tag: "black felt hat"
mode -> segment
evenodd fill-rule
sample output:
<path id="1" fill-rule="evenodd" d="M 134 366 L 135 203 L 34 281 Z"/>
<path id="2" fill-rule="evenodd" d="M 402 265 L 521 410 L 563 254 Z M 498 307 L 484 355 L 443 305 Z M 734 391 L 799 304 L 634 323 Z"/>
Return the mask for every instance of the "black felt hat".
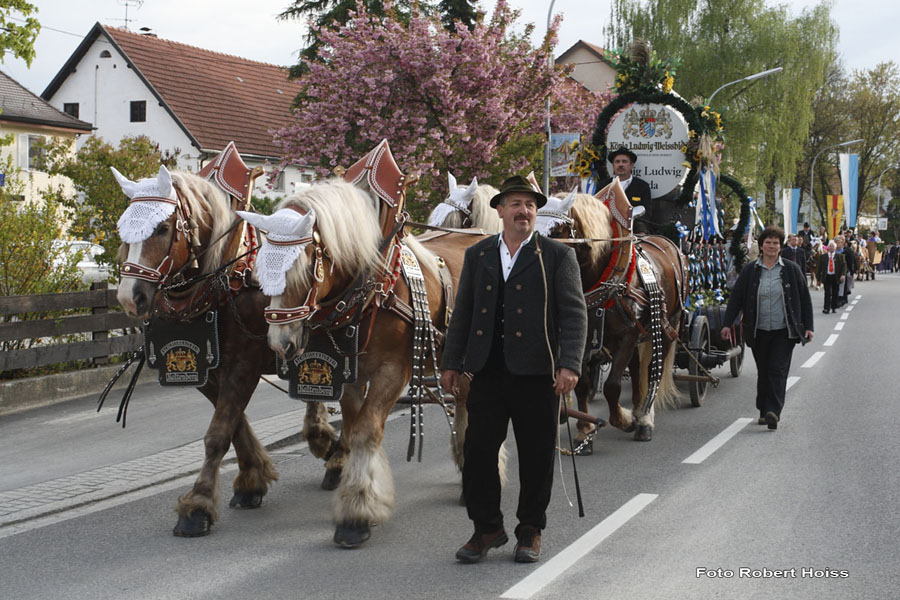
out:
<path id="1" fill-rule="evenodd" d="M 633 164 L 637 162 L 637 155 L 625 146 L 622 146 L 610 152 L 607 157 L 608 161 L 612 163 L 615 157 L 619 155 L 624 155 L 628 156 Z"/>
<path id="2" fill-rule="evenodd" d="M 542 207 L 547 203 L 547 198 L 533 187 L 525 178 L 519 175 L 515 175 L 504 181 L 500 188 L 499 193 L 492 197 L 490 201 L 491 207 L 495 208 L 505 195 L 509 193 L 516 192 L 531 193 L 535 198 L 538 209 Z"/>

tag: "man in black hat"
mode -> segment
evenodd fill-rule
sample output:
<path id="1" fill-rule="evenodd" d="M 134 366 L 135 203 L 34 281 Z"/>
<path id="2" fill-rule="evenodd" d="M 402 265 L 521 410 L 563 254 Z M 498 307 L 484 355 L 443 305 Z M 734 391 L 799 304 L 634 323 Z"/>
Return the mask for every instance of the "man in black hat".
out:
<path id="1" fill-rule="evenodd" d="M 571 392 L 579 378 L 587 324 L 579 269 L 573 249 L 534 232 L 537 211 L 547 200 L 520 175 L 507 179 L 491 201 L 503 221 L 503 232 L 484 239 L 467 249 L 441 362 L 441 384 L 448 392 L 457 393 L 461 373 L 473 373 L 467 404 L 468 422 L 464 446 L 463 491 L 469 517 L 474 523 L 475 533 L 455 554 L 462 563 L 478 563 L 490 550 L 508 542 L 500 508 L 501 490 L 497 458 L 511 419 L 518 449 L 520 486 L 517 514 L 515 562 L 537 562 L 552 487 L 560 395 Z"/>
<path id="2" fill-rule="evenodd" d="M 800 244 L 803 249 L 808 255 L 811 253 L 812 245 L 811 241 L 812 233 L 809 222 L 803 222 L 803 229 L 796 234 L 800 240 Z"/>
<path id="3" fill-rule="evenodd" d="M 607 158 L 612 165 L 614 176 L 619 178 L 622 187 L 632 206 L 643 206 L 646 212 L 635 219 L 634 230 L 638 233 L 644 233 L 648 231 L 647 222 L 652 220 L 650 216 L 652 211 L 651 196 L 651 190 L 649 185 L 645 180 L 633 175 L 633 169 L 638 157 L 624 145 L 608 153 Z M 601 189 L 612 181 L 612 176 L 600 185 Z"/>

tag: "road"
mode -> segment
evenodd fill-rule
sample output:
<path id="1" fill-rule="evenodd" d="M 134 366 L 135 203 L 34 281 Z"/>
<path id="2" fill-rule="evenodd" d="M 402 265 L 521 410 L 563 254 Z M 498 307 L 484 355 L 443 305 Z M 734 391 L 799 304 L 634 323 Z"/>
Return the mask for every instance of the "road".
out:
<path id="1" fill-rule="evenodd" d="M 126 430 L 114 424 L 117 397 L 97 415 L 91 398 L 0 418 L 0 597 L 20 599 L 91 599 L 370 598 L 607 598 L 644 600 L 682 598 L 897 598 L 900 526 L 900 482 L 895 474 L 900 452 L 895 429 L 900 420 L 897 371 L 889 359 L 900 354 L 895 300 L 900 296 L 900 275 L 888 275 L 856 285 L 853 304 L 833 316 L 821 314 L 822 292 L 814 292 L 816 340 L 795 352 L 783 421 L 774 433 L 755 423 L 755 368 L 749 355 L 739 379 L 718 368 L 721 383 L 698 409 L 687 402 L 658 415 L 654 441 L 640 444 L 618 430 L 602 430 L 593 455 L 576 459 L 586 516 L 578 518 L 571 458 L 563 457 L 559 466 L 540 563 L 526 566 L 512 562 L 512 542 L 476 565 L 459 565 L 452 556 L 472 531 L 463 508 L 457 505 L 459 478 L 449 458 L 447 427 L 438 410 L 428 409 L 423 462 L 405 462 L 409 423 L 406 409 L 393 412 L 386 429 L 385 444 L 396 482 L 397 499 L 394 519 L 375 528 L 364 548 L 352 551 L 332 546 L 331 494 L 318 488 L 324 469 L 297 437 L 303 408 L 263 383 L 247 410 L 254 427 L 271 450 L 281 476 L 257 511 L 223 509 L 210 537 L 195 539 L 173 538 L 174 502 L 189 486 L 202 454 L 201 441 L 212 409 L 195 391 L 142 386 L 131 403 Z M 517 460 L 513 449 L 503 505 L 509 531 L 514 527 Z M 225 466 L 221 494 L 226 504 L 235 467 Z M 598 403 L 593 412 L 606 418 L 606 409 Z"/>

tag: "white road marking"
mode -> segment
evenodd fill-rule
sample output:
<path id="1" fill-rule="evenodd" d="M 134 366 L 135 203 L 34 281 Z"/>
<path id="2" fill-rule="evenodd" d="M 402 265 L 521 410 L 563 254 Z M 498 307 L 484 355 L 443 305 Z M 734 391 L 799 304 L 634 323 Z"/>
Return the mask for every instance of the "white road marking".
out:
<path id="1" fill-rule="evenodd" d="M 855 300 L 857 300 L 861 299 L 862 295 L 856 295 L 855 298 Z"/>
<path id="2" fill-rule="evenodd" d="M 845 312 L 851 312 L 855 307 L 851 305 L 852 306 L 848 306 L 845 310 Z"/>
<path id="3" fill-rule="evenodd" d="M 637 495 L 539 568 L 503 593 L 500 598 L 527 600 L 540 591 L 622 526 L 659 496 L 655 494 L 641 493 Z"/>
<path id="4" fill-rule="evenodd" d="M 843 328 L 845 324 L 845 321 L 841 321 L 837 322 L 834 329 L 838 331 L 841 331 Z"/>
<path id="5" fill-rule="evenodd" d="M 722 446 L 748 424 L 754 420 L 751 418 L 739 418 L 731 425 L 713 438 L 703 446 L 687 458 L 682 461 L 682 463 L 689 464 L 700 464 L 713 453 Z"/>
<path id="6" fill-rule="evenodd" d="M 846 312 L 842 314 L 840 318 L 842 320 L 847 320 L 849 316 L 849 313 L 846 313 Z"/>
<path id="7" fill-rule="evenodd" d="M 80 412 L 73 415 L 56 418 L 40 423 L 44 425 L 71 424 L 72 423 L 89 420 L 102 416 L 105 417 L 109 415 L 111 411 L 102 412 L 94 410 L 90 410 L 88 411 Z"/>
<path id="8" fill-rule="evenodd" d="M 786 387 L 786 391 L 790 389 L 795 383 L 800 380 L 800 376 L 791 376 L 787 378 Z"/>
<path id="9" fill-rule="evenodd" d="M 851 305 L 855 305 L 858 304 L 859 301 L 857 300 L 853 300 L 851 303 Z"/>
<path id="10" fill-rule="evenodd" d="M 825 354 L 825 352 L 815 352 L 800 368 L 810 368 L 814 366 Z"/>
<path id="11" fill-rule="evenodd" d="M 838 334 L 831 334 L 825 342 L 824 342 L 823 346 L 833 346 L 834 344 L 837 340 L 839 336 Z"/>

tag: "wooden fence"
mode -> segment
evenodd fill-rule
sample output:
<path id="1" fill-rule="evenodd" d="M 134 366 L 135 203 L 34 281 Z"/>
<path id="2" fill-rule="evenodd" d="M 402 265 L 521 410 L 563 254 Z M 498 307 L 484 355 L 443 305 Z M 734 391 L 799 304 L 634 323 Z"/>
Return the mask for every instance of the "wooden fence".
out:
<path id="1" fill-rule="evenodd" d="M 140 319 L 130 317 L 123 312 L 112 312 L 108 309 L 117 307 L 116 290 L 108 289 L 106 283 L 93 284 L 90 291 L 66 293 L 0 297 L 0 316 L 5 316 L 90 309 L 90 314 L 59 316 L 0 323 L 0 342 L 31 339 L 45 339 L 76 334 L 90 334 L 90 340 L 61 343 L 42 344 L 31 348 L 0 352 L 0 371 L 30 368 L 78 360 L 91 360 L 97 364 L 103 364 L 109 356 L 137 350 L 142 345 L 142 336 L 140 332 L 110 337 L 110 331 L 141 327 Z"/>

